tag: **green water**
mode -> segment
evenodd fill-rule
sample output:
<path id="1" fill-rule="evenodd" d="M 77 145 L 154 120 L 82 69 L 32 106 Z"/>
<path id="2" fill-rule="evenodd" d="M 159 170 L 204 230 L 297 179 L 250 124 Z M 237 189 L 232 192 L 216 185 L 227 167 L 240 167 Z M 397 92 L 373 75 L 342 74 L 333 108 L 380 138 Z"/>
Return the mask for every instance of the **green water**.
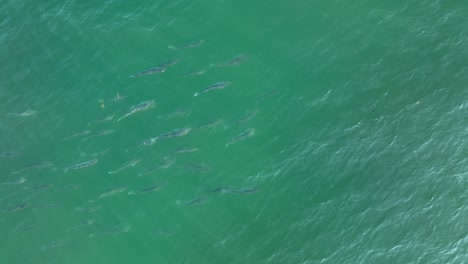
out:
<path id="1" fill-rule="evenodd" d="M 468 6 L 461 1 L 256 1 L 105 1 L 1 1 L 0 9 L 0 177 L 0 263 L 412 263 L 468 263 L 468 173 L 467 127 L 468 101 Z M 146 140 L 182 128 L 192 128 L 185 136 L 160 139 L 148 147 L 141 144 Z M 129 76 L 175 60 L 180 60 L 161 73 L 133 78 Z M 116 123 L 132 107 L 152 99 L 157 106 L 132 114 Z M 232 82 L 228 87 L 193 96 L 212 84 L 224 81 Z M 70 166 L 95 159 L 97 164 L 77 170 Z M 218 67 L 239 55 L 247 58 L 235 65 Z M 254 134 L 225 147 L 232 139 L 249 131 Z M 193 152 L 170 154 L 184 148 L 197 148 Z M 184 74 L 202 70 L 206 73 L 180 78 Z M 139 190 L 159 185 L 156 191 L 143 192 Z M 109 175 L 133 160 L 135 164 Z M 194 42 L 194 47 L 180 48 Z M 157 164 L 163 166 L 149 173 Z"/>

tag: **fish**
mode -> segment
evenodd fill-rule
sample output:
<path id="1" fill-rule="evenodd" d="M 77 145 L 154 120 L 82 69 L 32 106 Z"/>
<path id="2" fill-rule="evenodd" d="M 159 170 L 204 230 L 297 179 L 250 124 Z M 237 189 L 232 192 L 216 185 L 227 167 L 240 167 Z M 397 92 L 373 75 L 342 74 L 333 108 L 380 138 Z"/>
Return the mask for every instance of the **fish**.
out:
<path id="1" fill-rule="evenodd" d="M 47 184 L 43 185 L 39 185 L 27 188 L 24 189 L 37 190 L 48 189 L 53 187 L 55 185 L 51 184 Z"/>
<path id="2" fill-rule="evenodd" d="M 174 118 L 179 118 L 188 117 L 191 113 L 192 111 L 189 109 L 179 109 L 169 114 L 161 116 L 158 116 L 158 119 L 162 119 L 166 120 Z"/>
<path id="3" fill-rule="evenodd" d="M 197 47 L 204 43 L 204 39 L 202 39 L 200 40 L 191 42 L 185 45 L 179 46 L 168 46 L 169 49 L 176 50 L 191 48 Z"/>
<path id="4" fill-rule="evenodd" d="M 135 106 L 133 106 L 128 110 L 126 114 L 125 114 L 120 118 L 115 122 L 117 122 L 131 115 L 151 108 L 155 106 L 156 105 L 155 100 L 150 100 L 142 102 L 141 103 Z"/>
<path id="5" fill-rule="evenodd" d="M 206 73 L 208 71 L 203 69 L 202 70 L 198 70 L 190 72 L 187 73 L 180 76 L 179 78 L 185 78 L 195 76 L 201 75 Z"/>
<path id="6" fill-rule="evenodd" d="M 224 62 L 219 63 L 215 64 L 210 64 L 210 67 L 225 67 L 238 65 L 242 63 L 246 60 L 247 60 L 248 56 L 244 54 L 240 54 L 238 55 L 237 55 L 233 58 Z"/>
<path id="7" fill-rule="evenodd" d="M 239 135 L 232 138 L 227 142 L 226 147 L 233 144 L 246 139 L 253 136 L 255 131 L 255 129 L 253 128 L 249 128 L 244 132 Z"/>
<path id="8" fill-rule="evenodd" d="M 185 136 L 186 135 L 191 131 L 191 128 L 189 127 L 184 127 L 186 128 L 182 128 L 176 129 L 170 132 L 158 135 L 156 138 L 159 139 L 175 137 Z"/>
<path id="9" fill-rule="evenodd" d="M 139 163 L 142 159 L 140 157 L 139 159 L 135 159 L 125 163 L 123 166 L 113 171 L 108 172 L 108 174 L 114 174 L 123 170 L 129 167 L 133 167 Z"/>
<path id="10" fill-rule="evenodd" d="M 113 196 L 119 193 L 125 192 L 127 189 L 127 187 L 123 187 L 121 188 L 115 188 L 102 194 L 95 200 L 87 200 L 89 201 L 87 202 L 94 203 L 103 198 L 105 198 Z"/>
<path id="11" fill-rule="evenodd" d="M 0 153 L 0 157 L 7 158 L 20 156 L 21 154 L 20 152 L 12 151 L 8 151 L 6 152 Z"/>
<path id="12" fill-rule="evenodd" d="M 33 115 L 37 113 L 37 111 L 33 110 L 26 110 L 25 112 L 19 113 L 10 113 L 6 114 L 9 115 L 25 117 Z"/>
<path id="13" fill-rule="evenodd" d="M 252 119 L 258 112 L 258 110 L 254 110 L 256 111 L 252 111 L 248 113 L 234 122 L 235 125 L 239 125 L 244 123 Z"/>
<path id="14" fill-rule="evenodd" d="M 232 189 L 228 189 L 227 191 L 228 193 L 239 194 L 248 194 L 257 192 L 260 190 L 257 188 L 248 188 L 246 189 L 236 190 Z"/>
<path id="15" fill-rule="evenodd" d="M 64 191 L 69 191 L 76 190 L 82 187 L 80 186 L 82 185 L 78 185 L 74 184 L 73 185 L 69 185 L 58 188 L 55 190 Z"/>
<path id="16" fill-rule="evenodd" d="M 76 225 L 71 227 L 66 230 L 66 232 L 67 232 L 80 228 L 94 224 L 94 220 L 85 220 L 81 222 Z"/>
<path id="17" fill-rule="evenodd" d="M 131 226 L 125 225 L 117 225 L 119 226 L 110 227 L 110 228 L 102 229 L 98 232 L 100 233 L 105 234 L 111 234 L 124 233 L 129 231 L 130 227 Z"/>
<path id="18" fill-rule="evenodd" d="M 201 196 L 189 201 L 183 202 L 178 200 L 175 202 L 179 205 L 186 206 L 197 205 L 202 203 L 205 202 L 205 201 L 207 197 L 205 196 Z"/>
<path id="19" fill-rule="evenodd" d="M 158 191 L 165 185 L 167 184 L 157 184 L 159 185 L 155 185 L 148 187 L 140 189 L 139 192 L 149 192 Z"/>
<path id="20" fill-rule="evenodd" d="M 100 131 L 95 134 L 94 134 L 82 139 L 81 141 L 83 142 L 95 137 L 106 135 L 107 135 L 111 134 L 115 132 L 113 129 L 108 129 Z"/>
<path id="21" fill-rule="evenodd" d="M 131 75 L 132 78 L 138 77 L 155 74 L 165 72 L 167 68 L 174 65 L 180 61 L 181 60 L 174 60 L 157 66 L 153 68 L 146 70 L 145 70 L 134 75 Z"/>
<path id="22" fill-rule="evenodd" d="M 209 91 L 215 90 L 219 90 L 224 88 L 230 85 L 232 83 L 228 81 L 221 81 L 223 82 L 218 82 L 211 85 L 207 87 L 200 92 L 196 93 L 194 93 L 194 96 L 197 96 L 203 93 L 205 93 Z"/>
<path id="23" fill-rule="evenodd" d="M 153 138 L 146 139 L 144 140 L 140 143 L 136 145 L 126 148 L 126 152 L 127 152 L 131 149 L 139 147 L 141 151 L 141 148 L 146 146 L 150 146 L 156 143 L 157 139 L 158 139 L 157 137 L 153 137 Z"/>
<path id="24" fill-rule="evenodd" d="M 163 183 L 165 184 L 159 184 L 143 188 L 136 191 L 130 191 L 129 190 L 128 195 L 133 195 L 137 193 L 143 193 L 154 192 L 159 191 L 162 187 L 166 185 L 168 183 Z"/>
<path id="25" fill-rule="evenodd" d="M 91 130 L 85 130 L 81 132 L 80 132 L 64 138 L 61 140 L 64 141 L 69 140 L 73 138 L 83 136 L 88 134 L 91 133 Z"/>
<path id="26" fill-rule="evenodd" d="M 186 163 L 185 168 L 188 169 L 193 172 L 206 173 L 208 173 L 212 171 L 213 169 L 210 167 L 205 165 L 192 163 L 191 164 L 187 164 Z"/>
<path id="27" fill-rule="evenodd" d="M 145 70 L 134 75 L 129 76 L 132 78 L 148 75 L 160 73 L 166 72 L 165 71 L 167 67 L 164 65 L 160 65 L 153 68 L 146 70 Z"/>
<path id="28" fill-rule="evenodd" d="M 78 212 L 86 213 L 90 213 L 98 210 L 102 208 L 102 205 L 96 205 L 98 206 L 88 207 L 75 207 L 74 210 Z"/>
<path id="29" fill-rule="evenodd" d="M 277 90 L 271 90 L 271 91 L 260 96 L 257 100 L 257 102 L 258 102 L 277 93 Z"/>
<path id="30" fill-rule="evenodd" d="M 29 170 L 34 169 L 47 168 L 52 166 L 55 164 L 48 162 L 38 162 L 40 163 L 35 163 L 27 165 L 27 166 L 20 170 L 11 172 L 11 174 L 16 174 Z"/>
<path id="31" fill-rule="evenodd" d="M 166 237 L 168 236 L 172 236 L 176 234 L 176 232 L 174 231 L 160 229 L 158 230 L 152 231 L 148 233 L 148 237 L 162 236 Z"/>
<path id="32" fill-rule="evenodd" d="M 90 153 L 88 154 L 84 152 L 80 152 L 80 157 L 96 157 L 101 155 L 105 153 L 110 149 L 108 148 L 106 149 L 98 152 Z"/>
<path id="33" fill-rule="evenodd" d="M 65 173 L 69 170 L 73 170 L 80 169 L 84 168 L 89 167 L 96 164 L 98 161 L 98 159 L 93 159 L 83 162 L 72 165 L 66 168 L 64 172 Z"/>
<path id="34" fill-rule="evenodd" d="M 61 207 L 61 204 L 46 204 L 44 205 L 38 206 L 32 209 L 34 211 L 39 209 L 43 209 L 56 208 Z"/>
<path id="35" fill-rule="evenodd" d="M 189 153 L 193 152 L 198 151 L 198 148 L 181 148 L 183 149 L 178 149 L 176 150 L 172 153 L 166 156 L 164 159 L 167 159 L 172 156 L 176 154 L 183 153 Z"/>
<path id="36" fill-rule="evenodd" d="M 170 160 L 165 160 L 162 162 L 153 167 L 147 171 L 138 175 L 140 177 L 148 174 L 153 172 L 158 169 L 166 169 L 173 165 L 175 163 L 175 159 L 168 159 Z"/>
<path id="37" fill-rule="evenodd" d="M 26 208 L 30 205 L 29 204 L 23 203 L 16 205 L 9 208 L 4 211 L 4 212 L 11 213 L 17 212 Z"/>
<path id="38" fill-rule="evenodd" d="M 107 122 L 113 120 L 113 118 L 116 116 L 114 115 L 110 115 L 102 119 L 94 121 L 89 122 L 87 125 L 88 126 L 92 125 L 90 124 L 95 124 Z"/>
<path id="39" fill-rule="evenodd" d="M 19 184 L 24 183 L 26 180 L 26 178 L 22 177 L 16 180 L 17 181 L 10 182 L 6 182 L 0 183 L 0 185 L 6 185 Z"/>
<path id="40" fill-rule="evenodd" d="M 228 187 L 218 187 L 220 188 L 211 189 L 206 191 L 206 192 L 215 193 L 226 193 L 230 190 L 229 189 Z"/>
<path id="41" fill-rule="evenodd" d="M 207 123 L 202 124 L 195 128 L 200 129 L 210 129 L 216 126 L 217 126 L 223 122 L 223 120 L 221 119 L 218 119 L 211 121 Z"/>

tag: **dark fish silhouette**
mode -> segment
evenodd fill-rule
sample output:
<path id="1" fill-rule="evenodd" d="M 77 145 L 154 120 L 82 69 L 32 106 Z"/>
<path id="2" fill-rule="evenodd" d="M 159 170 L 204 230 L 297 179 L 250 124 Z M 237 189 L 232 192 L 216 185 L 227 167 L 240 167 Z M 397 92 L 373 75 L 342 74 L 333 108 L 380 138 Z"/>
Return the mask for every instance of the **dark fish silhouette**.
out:
<path id="1" fill-rule="evenodd" d="M 93 159 L 83 162 L 72 165 L 66 168 L 64 172 L 66 173 L 69 170 L 73 170 L 85 168 L 96 164 L 98 161 L 98 159 Z"/>
<path id="2" fill-rule="evenodd" d="M 232 138 L 227 142 L 226 147 L 228 147 L 230 145 L 246 139 L 253 136 L 255 131 L 255 129 L 253 128 L 249 128 L 244 132 L 239 135 Z"/>
<path id="3" fill-rule="evenodd" d="M 198 93 L 194 93 L 194 96 L 197 96 L 203 93 L 205 93 L 214 90 L 219 90 L 224 88 L 230 85 L 232 83 L 228 81 L 221 81 L 223 82 L 218 82 L 211 85 L 205 88 L 205 89 Z"/>
<path id="4" fill-rule="evenodd" d="M 176 60 L 166 63 L 162 64 L 150 69 L 146 70 L 143 71 L 129 77 L 140 77 L 142 76 L 154 74 L 161 73 L 165 72 L 168 67 L 172 66 L 180 61 L 181 60 Z"/>
<path id="5" fill-rule="evenodd" d="M 147 101 L 141 102 L 141 103 L 135 106 L 133 106 L 128 110 L 126 114 L 117 120 L 115 121 L 117 122 L 133 114 L 146 110 L 155 106 L 156 105 L 155 100 L 149 100 Z"/>
<path id="6" fill-rule="evenodd" d="M 178 200 L 177 203 L 178 205 L 187 206 L 197 205 L 202 203 L 205 202 L 207 197 L 205 196 L 201 196 L 199 197 L 198 197 L 190 201 L 182 202 Z"/>

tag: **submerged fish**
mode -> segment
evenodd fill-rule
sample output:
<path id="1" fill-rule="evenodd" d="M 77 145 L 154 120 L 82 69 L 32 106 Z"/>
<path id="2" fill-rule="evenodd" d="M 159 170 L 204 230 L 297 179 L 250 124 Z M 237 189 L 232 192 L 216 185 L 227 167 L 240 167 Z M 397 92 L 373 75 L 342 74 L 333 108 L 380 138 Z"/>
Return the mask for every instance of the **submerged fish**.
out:
<path id="1" fill-rule="evenodd" d="M 33 110 L 26 110 L 25 112 L 19 113 L 9 113 L 6 115 L 10 115 L 17 116 L 26 117 L 37 113 L 37 111 Z"/>
<path id="2" fill-rule="evenodd" d="M 203 69 L 202 70 L 198 70 L 190 72 L 187 73 L 180 76 L 179 78 L 183 78 L 195 76 L 201 75 L 206 73 L 207 71 Z"/>
<path id="3" fill-rule="evenodd" d="M 123 187 L 121 188 L 116 188 L 106 192 L 102 194 L 95 200 L 89 200 L 90 203 L 94 203 L 103 198 L 105 198 L 113 196 L 116 194 L 124 192 L 127 190 L 127 187 Z"/>
<path id="4" fill-rule="evenodd" d="M 10 212 L 8 213 L 15 212 L 16 212 L 24 209 L 28 207 L 29 205 L 30 204 L 22 203 L 17 205 L 16 205 L 9 208 L 4 211 L 5 212 Z"/>
<path id="5" fill-rule="evenodd" d="M 210 129 L 221 124 L 223 121 L 223 119 L 217 119 L 212 121 L 211 121 L 207 123 L 202 124 L 195 128 L 200 129 Z"/>
<path id="6" fill-rule="evenodd" d="M 200 40 L 191 42 L 188 44 L 180 46 L 168 46 L 169 49 L 177 50 L 189 48 L 192 48 L 200 46 L 204 41 L 204 39 L 202 39 Z"/>
<path id="7" fill-rule="evenodd" d="M 24 183 L 26 180 L 26 178 L 22 177 L 16 180 L 17 181 L 10 182 L 6 182 L 0 183 L 0 185 L 6 185 L 19 184 Z"/>
<path id="8" fill-rule="evenodd" d="M 220 188 L 211 189 L 206 191 L 206 192 L 215 193 L 226 193 L 230 190 L 229 189 L 228 187 L 218 187 Z"/>
<path id="9" fill-rule="evenodd" d="M 216 64 L 211 64 L 210 67 L 226 67 L 231 66 L 238 65 L 244 62 L 248 57 L 247 55 L 243 54 L 239 54 L 233 58 L 224 62 L 223 62 Z"/>
<path id="10" fill-rule="evenodd" d="M 200 92 L 198 93 L 194 93 L 194 96 L 197 96 L 203 93 L 205 93 L 209 91 L 215 90 L 219 90 L 224 88 L 230 85 L 232 83 L 228 81 L 221 81 L 223 82 L 218 82 L 211 85 L 207 87 Z"/>
<path id="11" fill-rule="evenodd" d="M 103 130 L 98 132 L 83 139 L 82 140 L 83 142 L 95 137 L 106 135 L 107 135 L 111 134 L 115 132 L 113 129 L 105 129 L 107 130 Z"/>
<path id="12" fill-rule="evenodd" d="M 139 177 L 143 176 L 153 172 L 156 170 L 161 169 L 166 169 L 173 165 L 175 163 L 175 159 L 168 159 L 170 160 L 165 160 L 162 162 L 156 165 L 147 171 L 138 175 Z"/>
<path id="13" fill-rule="evenodd" d="M 133 106 L 128 110 L 126 114 L 125 114 L 115 122 L 118 122 L 123 119 L 131 115 L 151 108 L 155 106 L 156 105 L 155 100 L 147 100 L 149 101 L 145 101 L 135 106 Z"/>
<path id="14" fill-rule="evenodd" d="M 28 165 L 20 170 L 11 172 L 11 174 L 17 174 L 21 172 L 33 169 L 46 168 L 53 166 L 55 164 L 48 162 L 38 162 L 40 163 L 35 163 Z"/>
<path id="15" fill-rule="evenodd" d="M 68 140 L 73 138 L 86 135 L 92 132 L 90 131 L 92 130 L 86 130 L 81 132 L 80 132 L 67 137 L 62 139 L 62 141 Z"/>
<path id="16" fill-rule="evenodd" d="M 192 111 L 189 109 L 179 109 L 171 113 L 166 115 L 158 116 L 158 119 L 162 119 L 166 120 L 174 118 L 181 118 L 186 117 L 190 115 Z"/>
<path id="17" fill-rule="evenodd" d="M 249 128 L 244 132 L 239 135 L 232 138 L 227 142 L 226 147 L 228 147 L 230 145 L 246 139 L 254 135 L 255 129 L 253 128 Z"/>
<path id="18" fill-rule="evenodd" d="M 235 125 L 239 125 L 248 121 L 252 119 L 258 112 L 258 110 L 254 110 L 256 111 L 252 111 L 248 113 L 234 122 Z"/>
<path id="19" fill-rule="evenodd" d="M 193 152 L 198 151 L 198 148 L 181 148 L 183 149 L 178 149 L 176 150 L 172 153 L 166 156 L 164 159 L 166 159 L 176 154 L 183 153 L 189 153 Z"/>
<path id="20" fill-rule="evenodd" d="M 78 212 L 86 213 L 90 213 L 98 210 L 102 208 L 102 205 L 96 205 L 98 206 L 88 207 L 75 207 L 74 210 Z"/>
<path id="21" fill-rule="evenodd" d="M 66 232 L 67 232 L 80 228 L 94 224 L 94 220 L 87 220 L 83 221 L 74 226 L 71 227 L 66 230 Z"/>
<path id="22" fill-rule="evenodd" d="M 0 157 L 5 157 L 7 158 L 20 156 L 21 154 L 20 152 L 12 151 L 8 151 L 6 152 L 0 153 Z"/>
<path id="23" fill-rule="evenodd" d="M 24 189 L 37 190 L 48 189 L 53 187 L 55 185 L 51 184 L 46 184 L 44 185 L 40 185 L 34 186 L 27 188 Z"/>
<path id="24" fill-rule="evenodd" d="M 71 184 L 73 185 L 69 185 L 58 188 L 55 190 L 64 191 L 71 191 L 79 189 L 81 186 L 82 185 Z"/>
<path id="25" fill-rule="evenodd" d="M 165 71 L 168 67 L 172 66 L 180 61 L 181 60 L 174 60 L 157 66 L 153 68 L 146 70 L 143 71 L 129 77 L 137 77 L 154 74 L 161 73 L 165 72 Z"/>
<path id="26" fill-rule="evenodd" d="M 98 159 L 93 159 L 83 162 L 72 165 L 66 168 L 64 172 L 66 173 L 69 170 L 73 170 L 85 168 L 96 164 L 98 161 Z"/>
<path id="27" fill-rule="evenodd" d="M 257 192 L 260 190 L 257 188 L 248 188 L 246 189 L 242 189 L 238 190 L 230 189 L 227 190 L 228 193 L 239 194 L 248 194 Z"/>
<path id="28" fill-rule="evenodd" d="M 202 164 L 190 163 L 185 165 L 185 168 L 193 172 L 204 173 L 208 173 L 212 171 L 213 170 L 212 167 Z"/>
<path id="29" fill-rule="evenodd" d="M 131 226 L 125 225 L 117 225 L 119 226 L 110 227 L 110 228 L 102 229 L 98 232 L 100 233 L 105 234 L 111 234 L 124 233 L 129 231 L 130 227 Z"/>
<path id="30" fill-rule="evenodd" d="M 114 115 L 110 115 L 102 119 L 94 121 L 89 122 L 87 125 L 88 126 L 92 125 L 90 124 L 95 124 L 102 123 L 110 121 L 114 118 Z"/>
<path id="31" fill-rule="evenodd" d="M 143 193 L 154 192 L 159 191 L 162 187 L 166 185 L 166 183 L 162 184 L 159 184 L 143 188 L 139 190 L 135 191 L 130 191 L 129 190 L 128 195 L 133 195 L 137 193 Z"/>
<path id="32" fill-rule="evenodd" d="M 176 129 L 170 132 L 158 135 L 156 138 L 157 139 L 169 138 L 174 137 L 178 137 L 187 135 L 191 130 L 191 128 L 189 127 L 184 127 L 186 128 L 182 128 Z"/>
<path id="33" fill-rule="evenodd" d="M 177 203 L 179 205 L 186 206 L 197 205 L 202 203 L 205 202 L 205 201 L 207 197 L 205 196 L 201 196 L 189 201 L 184 202 L 177 200 L 176 204 Z"/>
<path id="34" fill-rule="evenodd" d="M 46 204 L 44 205 L 38 206 L 32 209 L 34 211 L 40 209 L 45 209 L 56 208 L 61 207 L 61 204 Z"/>
<path id="35" fill-rule="evenodd" d="M 260 96 L 257 100 L 257 102 L 261 101 L 261 100 L 271 96 L 277 93 L 277 90 L 273 90 Z"/>
<path id="36" fill-rule="evenodd" d="M 139 163 L 142 159 L 140 157 L 139 159 L 135 159 L 127 162 L 121 167 L 113 171 L 108 172 L 108 174 L 114 174 L 123 170 L 126 168 L 131 167 L 133 167 Z"/>

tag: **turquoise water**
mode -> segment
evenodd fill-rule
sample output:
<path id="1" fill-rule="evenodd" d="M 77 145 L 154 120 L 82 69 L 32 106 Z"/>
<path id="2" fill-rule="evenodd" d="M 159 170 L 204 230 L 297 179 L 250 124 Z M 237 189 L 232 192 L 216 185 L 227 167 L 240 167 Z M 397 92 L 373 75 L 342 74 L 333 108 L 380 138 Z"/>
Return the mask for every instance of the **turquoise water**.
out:
<path id="1" fill-rule="evenodd" d="M 459 1 L 267 1 L 177 1 L 103 1 L 2 1 L 0 8 L 0 134 L 0 263 L 464 263 L 468 261 L 467 155 L 468 73 L 468 7 Z M 156 105 L 118 120 L 135 106 L 154 99 Z M 164 72 L 130 78 L 134 74 L 163 65 Z M 231 85 L 194 96 L 210 85 L 225 81 Z M 189 132 L 166 138 L 161 136 L 184 128 Z M 152 138 L 155 144 L 142 144 Z"/>

